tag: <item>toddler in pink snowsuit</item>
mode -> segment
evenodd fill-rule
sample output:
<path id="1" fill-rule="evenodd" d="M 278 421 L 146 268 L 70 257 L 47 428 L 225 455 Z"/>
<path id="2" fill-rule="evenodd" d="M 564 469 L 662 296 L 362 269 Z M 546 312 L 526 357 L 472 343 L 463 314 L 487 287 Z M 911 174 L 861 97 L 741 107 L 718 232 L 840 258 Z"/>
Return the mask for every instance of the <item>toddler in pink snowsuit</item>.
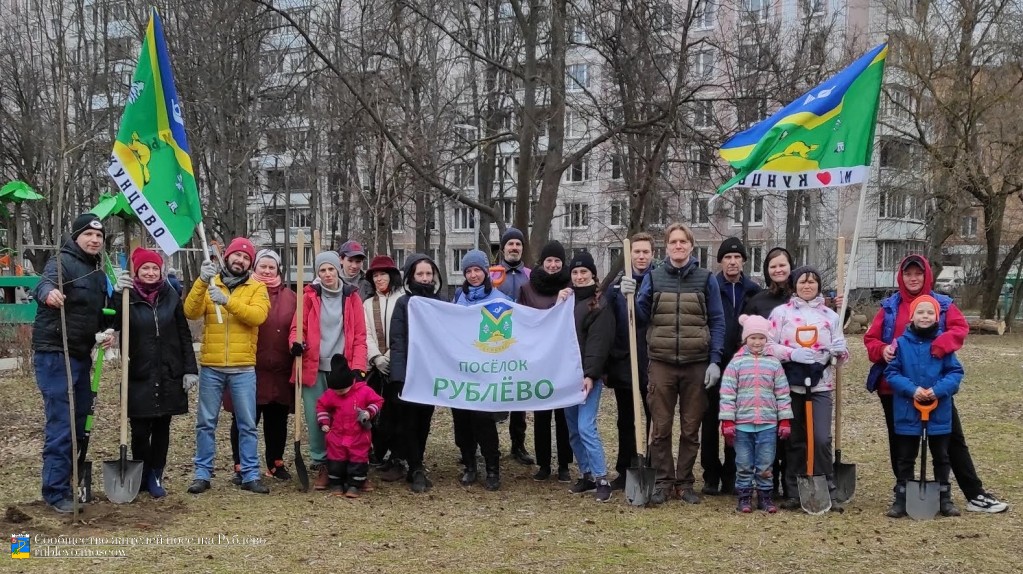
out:
<path id="1" fill-rule="evenodd" d="M 331 489 L 336 495 L 357 498 L 360 492 L 367 489 L 368 462 L 372 439 L 372 418 L 378 415 L 384 400 L 363 381 L 355 381 L 355 374 L 342 354 L 335 354 L 331 360 L 331 369 L 326 378 L 328 390 L 316 401 L 317 420 L 326 436 L 328 473 Z"/>

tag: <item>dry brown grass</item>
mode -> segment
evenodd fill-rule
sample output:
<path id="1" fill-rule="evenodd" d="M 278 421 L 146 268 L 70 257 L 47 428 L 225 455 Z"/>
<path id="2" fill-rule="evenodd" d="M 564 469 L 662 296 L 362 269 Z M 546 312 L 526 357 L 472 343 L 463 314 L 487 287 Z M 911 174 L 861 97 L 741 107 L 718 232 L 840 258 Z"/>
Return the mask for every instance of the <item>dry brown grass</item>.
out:
<path id="1" fill-rule="evenodd" d="M 402 485 L 379 484 L 376 493 L 355 501 L 296 491 L 292 485 L 273 484 L 271 496 L 250 495 L 231 487 L 226 423 L 219 429 L 218 474 L 212 491 L 196 498 L 183 492 L 191 477 L 194 415 L 175 418 L 167 499 L 155 501 L 144 494 L 132 505 L 93 504 L 83 524 L 71 525 L 38 502 L 42 412 L 40 396 L 31 378 L 8 377 L 0 385 L 0 401 L 4 405 L 0 437 L 0 499 L 30 515 L 29 523 L 3 523 L 8 531 L 54 536 L 240 536 L 266 539 L 262 545 L 145 545 L 125 548 L 126 559 L 3 559 L 4 571 L 47 572 L 260 572 L 514 572 L 819 572 L 1018 572 L 1023 521 L 1017 509 L 998 516 L 965 513 L 961 518 L 919 522 L 885 519 L 891 484 L 881 413 L 875 398 L 861 390 L 866 368 L 860 346 L 853 344 L 856 357 L 847 371 L 845 460 L 858 464 L 857 494 L 845 513 L 814 517 L 799 513 L 735 515 L 732 497 L 708 497 L 698 506 L 682 506 L 677 500 L 657 510 L 629 508 L 618 492 L 610 505 L 568 495 L 565 484 L 532 482 L 530 470 L 511 461 L 504 462 L 504 488 L 497 494 L 459 486 L 449 413 L 437 412 L 427 455 L 435 488 L 426 496 L 414 496 Z M 1022 338 L 977 336 L 960 355 L 968 374 L 958 401 L 978 469 L 987 486 L 1012 502 L 1023 498 L 1023 461 L 1018 446 L 1023 433 Z M 105 377 L 91 459 L 96 462 L 115 458 L 117 438 L 115 372 Z M 610 462 L 614 454 L 614 399 L 604 396 L 601 423 Z"/>

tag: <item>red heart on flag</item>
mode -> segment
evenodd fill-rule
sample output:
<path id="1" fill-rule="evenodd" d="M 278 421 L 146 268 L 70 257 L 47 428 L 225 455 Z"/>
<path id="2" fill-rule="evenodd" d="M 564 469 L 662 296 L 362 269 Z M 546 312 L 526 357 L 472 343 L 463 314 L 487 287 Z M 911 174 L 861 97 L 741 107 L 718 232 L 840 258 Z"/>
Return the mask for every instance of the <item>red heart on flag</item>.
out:
<path id="1" fill-rule="evenodd" d="M 830 184 L 832 177 L 830 172 L 819 172 L 816 177 L 824 186 Z"/>

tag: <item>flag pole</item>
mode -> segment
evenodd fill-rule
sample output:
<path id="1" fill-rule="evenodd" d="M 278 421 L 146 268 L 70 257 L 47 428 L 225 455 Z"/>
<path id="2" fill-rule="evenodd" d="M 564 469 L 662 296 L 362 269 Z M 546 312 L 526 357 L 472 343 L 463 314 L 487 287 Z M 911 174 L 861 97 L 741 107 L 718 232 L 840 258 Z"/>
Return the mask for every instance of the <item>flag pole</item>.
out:
<path id="1" fill-rule="evenodd" d="M 210 258 L 207 236 L 205 231 L 204 222 L 200 220 L 198 225 L 204 258 L 204 261 L 211 261 L 211 256 Z M 219 305 L 214 304 L 217 317 L 218 323 L 223 323 L 222 313 Z"/>
<path id="2" fill-rule="evenodd" d="M 854 230 L 850 255 L 848 260 L 852 269 L 846 275 L 842 293 L 843 297 L 841 307 L 839 311 L 839 317 L 840 325 L 845 325 L 845 314 L 848 307 L 848 297 L 853 278 L 856 274 L 855 266 L 856 264 L 856 257 L 866 201 L 867 189 L 872 172 L 872 166 L 868 166 L 869 168 L 860 190 L 859 202 Z M 843 255 L 838 254 L 839 258 Z"/>

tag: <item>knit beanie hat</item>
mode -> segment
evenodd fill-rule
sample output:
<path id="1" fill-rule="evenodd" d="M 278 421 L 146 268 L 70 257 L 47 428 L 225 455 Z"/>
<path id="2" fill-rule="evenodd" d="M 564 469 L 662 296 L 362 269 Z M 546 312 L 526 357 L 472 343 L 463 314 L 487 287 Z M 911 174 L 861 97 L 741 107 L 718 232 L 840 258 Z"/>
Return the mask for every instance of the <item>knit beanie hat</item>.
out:
<path id="1" fill-rule="evenodd" d="M 743 328 L 741 337 L 744 343 L 749 336 L 756 334 L 760 334 L 769 338 L 769 330 L 771 325 L 769 320 L 757 315 L 749 315 L 743 314 L 739 316 L 738 321 Z"/>
<path id="2" fill-rule="evenodd" d="M 325 263 L 332 265 L 337 270 L 339 275 L 342 270 L 342 266 L 340 258 L 336 251 L 325 251 L 320 253 L 315 257 L 314 270 L 314 274 L 319 271 L 320 267 Z"/>
<path id="3" fill-rule="evenodd" d="M 463 275 L 472 267 L 478 267 L 485 272 L 489 269 L 489 260 L 487 256 L 483 251 L 476 249 L 467 252 L 465 256 L 461 259 L 461 268 Z"/>
<path id="4" fill-rule="evenodd" d="M 162 269 L 163 265 L 163 261 L 160 255 L 154 251 L 138 247 L 131 253 L 131 260 L 134 272 L 136 277 L 141 266 L 146 263 L 153 263 Z"/>
<path id="5" fill-rule="evenodd" d="M 326 376 L 326 384 L 329 389 L 342 390 L 350 387 L 354 384 L 355 373 L 350 369 L 347 361 L 343 354 L 334 354 L 331 359 L 331 370 Z"/>
<path id="6" fill-rule="evenodd" d="M 276 251 L 266 248 L 268 249 L 262 249 L 256 253 L 256 256 L 253 263 L 253 269 L 261 258 L 268 258 L 276 262 L 279 276 L 281 274 L 282 262 L 281 256 Z"/>
<path id="7" fill-rule="evenodd" d="M 523 233 L 515 227 L 509 227 L 505 233 L 501 236 L 500 241 L 500 246 L 502 250 L 506 243 L 513 239 L 517 239 L 521 242 L 524 242 L 525 240 Z"/>
<path id="8" fill-rule="evenodd" d="M 573 257 L 569 265 L 569 272 L 579 267 L 583 267 L 590 270 L 596 279 L 597 271 L 592 255 L 587 251 L 583 251 L 573 256 Z"/>
<path id="9" fill-rule="evenodd" d="M 76 217 L 72 224 L 71 238 L 74 242 L 82 233 L 88 229 L 94 229 L 100 231 L 105 237 L 105 231 L 101 219 L 95 214 L 87 212 Z"/>
<path id="10" fill-rule="evenodd" d="M 722 242 L 717 253 L 717 260 L 720 264 L 727 254 L 736 253 L 740 255 L 745 262 L 748 258 L 746 250 L 741 240 L 735 237 L 729 237 Z"/>
<path id="11" fill-rule="evenodd" d="M 247 238 L 241 237 L 237 237 L 231 241 L 223 255 L 226 262 L 230 255 L 236 252 L 242 252 L 248 255 L 250 260 L 254 263 L 255 259 L 255 250 L 253 244 Z"/>
<path id="12" fill-rule="evenodd" d="M 562 244 L 556 240 L 552 240 L 543 247 L 539 255 L 539 263 L 541 264 L 549 257 L 554 257 L 558 259 L 563 263 L 566 261 L 566 251 Z"/>
<path id="13" fill-rule="evenodd" d="M 937 300 L 933 297 L 926 294 L 915 297 L 910 306 L 910 318 L 911 322 L 918 306 L 922 303 L 931 303 L 936 314 L 940 312 L 940 306 Z"/>
<path id="14" fill-rule="evenodd" d="M 823 287 L 820 272 L 814 267 L 810 265 L 805 265 L 795 269 L 790 275 L 789 281 L 793 289 L 795 289 L 798 282 L 804 275 L 809 274 L 813 275 L 818 285 L 818 294 L 820 294 Z"/>

